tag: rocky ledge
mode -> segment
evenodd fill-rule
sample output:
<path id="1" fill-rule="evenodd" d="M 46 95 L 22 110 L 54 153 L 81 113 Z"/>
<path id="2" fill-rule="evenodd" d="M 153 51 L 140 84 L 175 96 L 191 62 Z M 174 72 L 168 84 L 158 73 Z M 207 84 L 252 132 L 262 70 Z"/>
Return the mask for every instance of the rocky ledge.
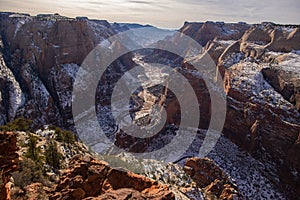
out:
<path id="1" fill-rule="evenodd" d="M 155 199 L 160 200 L 175 199 L 174 194 L 169 190 L 167 186 L 140 175 L 130 172 L 112 168 L 105 162 L 96 160 L 91 157 L 76 156 L 69 162 L 69 168 L 65 171 L 55 189 L 55 192 L 50 197 L 51 200 L 66 199 L 114 199 L 126 199 L 130 198 L 141 199 Z"/>

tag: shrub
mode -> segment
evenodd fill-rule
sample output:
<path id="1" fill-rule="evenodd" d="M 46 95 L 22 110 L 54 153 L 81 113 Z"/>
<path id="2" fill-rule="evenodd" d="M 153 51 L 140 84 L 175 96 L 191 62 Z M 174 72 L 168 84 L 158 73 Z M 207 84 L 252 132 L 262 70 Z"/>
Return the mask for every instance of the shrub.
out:
<path id="1" fill-rule="evenodd" d="M 15 185 L 23 189 L 28 185 L 32 183 L 38 182 L 43 184 L 47 184 L 47 180 L 44 176 L 43 173 L 43 169 L 40 165 L 29 158 L 22 158 L 24 159 L 20 162 L 19 163 L 19 171 L 17 172 L 12 173 L 12 177 L 13 175 Z"/>
<path id="2" fill-rule="evenodd" d="M 26 145 L 28 148 L 26 153 L 25 154 L 26 157 L 29 158 L 34 161 L 38 163 L 42 163 L 41 150 L 41 148 L 39 147 L 37 147 L 38 142 L 38 138 L 32 134 L 29 134 L 28 143 Z"/>
<path id="3" fill-rule="evenodd" d="M 21 131 L 28 132 L 32 131 L 32 124 L 33 124 L 32 120 L 26 119 L 22 117 L 16 119 L 11 122 L 10 122 L 5 125 L 0 126 L 0 130 L 3 131 Z"/>
<path id="4" fill-rule="evenodd" d="M 49 145 L 47 147 L 46 152 L 45 150 L 46 163 L 50 166 L 55 170 L 61 169 L 60 168 L 60 162 L 63 157 L 62 154 L 59 153 L 57 147 L 56 142 L 52 141 L 51 141 Z"/>
<path id="5" fill-rule="evenodd" d="M 57 141 L 67 143 L 68 145 L 70 144 L 74 144 L 77 139 L 76 138 L 76 137 L 72 131 L 67 130 L 63 130 L 58 127 L 56 127 L 53 126 L 49 128 L 55 131 L 56 138 L 55 136 L 55 140 Z"/>
<path id="6" fill-rule="evenodd" d="M 64 142 L 68 144 L 74 144 L 76 140 L 75 138 L 75 134 L 74 136 L 73 132 L 69 131 L 63 131 L 63 134 Z"/>

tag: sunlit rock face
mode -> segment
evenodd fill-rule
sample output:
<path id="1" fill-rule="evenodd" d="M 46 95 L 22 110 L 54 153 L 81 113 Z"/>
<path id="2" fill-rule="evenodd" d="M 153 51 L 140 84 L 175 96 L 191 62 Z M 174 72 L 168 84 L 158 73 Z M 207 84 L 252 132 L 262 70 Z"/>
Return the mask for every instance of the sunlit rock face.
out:
<path id="1" fill-rule="evenodd" d="M 2 113 L 2 123 L 15 118 L 11 115 L 18 116 L 25 116 L 34 120 L 36 125 L 49 124 L 56 124 L 61 126 L 70 127 L 72 124 L 71 101 L 72 85 L 80 65 L 88 54 L 99 42 L 115 33 L 106 21 L 92 21 L 77 19 L 72 19 L 56 15 L 40 15 L 33 17 L 27 15 L 10 13 L 1 13 L 0 19 L 1 29 L 1 54 L 2 58 L 1 66 L 1 70 L 9 70 L 10 78 L 6 78 L 10 88 L 9 98 L 2 98 L 3 105 L 8 105 L 15 101 L 14 106 L 10 106 L 10 113 Z M 8 92 L 2 91 L 3 97 Z"/>

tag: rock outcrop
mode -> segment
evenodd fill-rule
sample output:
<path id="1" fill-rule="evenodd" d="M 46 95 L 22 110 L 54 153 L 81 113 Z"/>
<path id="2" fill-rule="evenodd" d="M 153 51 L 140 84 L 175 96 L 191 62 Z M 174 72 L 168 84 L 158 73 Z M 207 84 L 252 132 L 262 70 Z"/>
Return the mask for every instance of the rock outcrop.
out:
<path id="1" fill-rule="evenodd" d="M 300 31 L 299 26 L 294 26 L 296 27 L 291 26 L 293 27 L 282 27 L 284 28 L 279 27 L 274 29 L 270 34 L 272 39 L 270 43 L 267 48 L 272 51 L 281 52 L 289 52 L 293 50 L 297 50 L 300 49 L 300 43 L 299 45 L 300 37 Z"/>
<path id="2" fill-rule="evenodd" d="M 258 159 L 264 162 L 275 162 L 276 168 L 274 173 L 280 175 L 281 181 L 286 183 L 295 189 L 299 187 L 297 182 L 299 178 L 293 170 L 300 171 L 297 163 L 300 157 L 296 156 L 291 159 L 288 152 L 295 152 L 297 148 L 297 139 L 300 133 L 299 118 L 299 114 L 296 110 L 293 105 L 284 100 L 282 96 L 277 94 L 275 90 L 267 84 L 263 77 L 257 64 L 249 63 L 245 64 L 238 64 L 227 71 L 230 75 L 231 79 L 228 91 L 227 104 L 227 114 L 223 132 L 229 138 L 237 144 L 252 153 Z M 253 90 L 247 90 L 250 86 Z M 250 68 L 254 69 L 251 74 Z M 242 80 L 237 77 L 244 77 Z"/>
<path id="3" fill-rule="evenodd" d="M 230 24 L 230 23 L 219 22 L 213 23 L 215 22 L 195 23 L 185 22 L 184 26 L 179 30 L 181 32 L 189 36 L 198 42 L 203 46 L 204 46 L 208 43 L 207 42 L 211 41 L 216 38 L 220 40 L 237 40 L 241 38 L 243 34 L 251 25 L 250 25 L 242 23 L 233 24 L 235 23 Z"/>
<path id="4" fill-rule="evenodd" d="M 286 55 L 281 55 L 273 59 L 274 64 L 273 65 L 275 66 L 271 66 L 267 68 L 262 69 L 262 73 L 267 81 L 274 87 L 276 91 L 277 91 L 288 101 L 295 105 L 296 109 L 300 110 L 300 78 L 299 80 L 300 73 L 298 69 L 297 71 L 297 63 L 299 63 L 299 59 L 297 56 L 288 54 Z M 274 65 L 276 63 L 278 64 Z"/>
<path id="5" fill-rule="evenodd" d="M 278 52 L 289 52 L 300 49 L 299 42 L 300 41 L 299 26 L 295 25 L 288 26 L 278 25 L 269 22 L 265 22 L 261 24 L 250 25 L 245 23 L 229 24 L 220 22 L 192 23 L 186 22 L 182 28 L 179 31 L 199 42 L 210 55 L 217 65 L 222 63 L 217 61 L 219 58 L 224 61 L 224 53 L 221 59 L 221 56 L 228 44 L 238 41 L 239 45 L 239 49 L 233 51 L 243 53 L 246 57 L 259 58 L 265 54 L 266 50 Z"/>
<path id="6" fill-rule="evenodd" d="M 105 162 L 96 160 L 91 157 L 76 156 L 69 162 L 69 169 L 65 171 L 55 189 L 55 191 L 50 197 L 51 200 L 66 199 L 115 199 L 113 198 L 122 199 L 134 198 L 141 199 L 157 199 L 165 200 L 170 199 L 175 199 L 174 194 L 169 190 L 167 186 L 145 177 L 130 172 L 112 168 Z"/>
<path id="7" fill-rule="evenodd" d="M 12 72 L 7 66 L 4 59 L 5 49 L 4 51 L 4 46 L 1 35 L 0 36 L 0 124 L 4 124 L 10 121 L 15 117 L 17 110 L 21 103 L 21 98 L 22 94 L 20 86 L 13 74 Z"/>
<path id="8" fill-rule="evenodd" d="M 191 158 L 186 161 L 185 170 L 191 177 L 196 183 L 199 187 L 204 189 L 206 195 L 213 195 L 220 199 L 242 199 L 242 197 L 239 193 L 237 187 L 221 169 L 211 160 L 207 158 L 199 159 L 201 158 Z"/>
<path id="9" fill-rule="evenodd" d="M 15 133 L 9 132 L 0 132 L 0 199 L 3 200 L 10 200 L 11 183 L 10 182 L 11 177 L 11 173 L 17 170 L 18 168 L 19 155 L 16 153 L 18 149 L 16 142 L 17 142 L 17 138 Z"/>

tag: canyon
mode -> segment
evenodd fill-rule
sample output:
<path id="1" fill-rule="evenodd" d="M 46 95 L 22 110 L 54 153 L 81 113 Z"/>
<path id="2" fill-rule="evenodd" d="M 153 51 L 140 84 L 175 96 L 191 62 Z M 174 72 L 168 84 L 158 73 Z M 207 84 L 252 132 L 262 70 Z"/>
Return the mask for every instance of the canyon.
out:
<path id="1" fill-rule="evenodd" d="M 223 190 L 217 190 L 218 198 L 229 198 L 262 199 L 267 198 L 294 199 L 300 195 L 300 51 L 300 25 L 280 25 L 269 22 L 258 24 L 214 22 L 187 22 L 177 31 L 162 30 L 149 26 L 110 23 L 104 20 L 91 20 L 83 17 L 69 18 L 55 14 L 31 16 L 26 14 L 1 12 L 0 20 L 0 125 L 6 124 L 21 116 L 33 120 L 33 128 L 38 129 L 45 125 L 53 125 L 72 131 L 94 151 L 101 153 L 103 145 L 117 147 L 129 152 L 137 153 L 152 152 L 169 144 L 176 135 L 196 133 L 195 137 L 182 156 L 197 157 L 213 116 L 211 90 L 223 92 L 226 103 L 226 112 L 221 135 L 215 147 L 207 156 L 217 164 L 224 172 L 219 172 L 210 161 L 199 161 L 192 158 L 186 162 L 187 172 L 198 185 L 208 191 L 213 191 L 222 183 Z M 128 45 L 120 43 L 107 43 L 107 39 L 128 31 L 132 31 L 125 40 L 132 45 L 141 49 L 146 42 L 152 47 L 127 53 L 114 60 L 99 80 L 96 93 L 92 98 L 96 105 L 97 118 L 101 128 L 110 140 L 109 144 L 98 144 L 94 134 L 89 138 L 80 134 L 76 128 L 72 108 L 72 93 L 83 63 L 93 50 L 99 46 L 108 47 L 113 52 L 124 52 Z M 128 186 L 131 190 L 123 189 L 109 178 L 116 172 L 112 170 L 111 174 L 102 175 L 97 172 L 98 168 L 109 170 L 106 164 L 92 159 L 86 159 L 79 157 L 71 161 L 69 174 L 64 174 L 59 184 L 68 184 L 70 177 L 78 182 L 78 187 L 64 191 L 65 186 L 58 186 L 51 199 L 60 199 L 60 194 L 77 195 L 87 197 L 90 190 L 86 190 L 87 175 L 80 171 L 80 177 L 76 177 L 75 171 L 78 166 L 92 166 L 87 170 L 92 170 L 95 176 L 89 177 L 107 183 L 107 187 L 117 189 L 101 199 L 119 195 L 130 195 L 139 198 L 148 198 L 148 188 L 153 188 L 161 199 L 170 199 L 174 197 L 165 186 L 137 175 L 121 173 L 123 179 L 142 179 L 148 187 L 140 188 Z M 137 66 L 141 66 L 144 71 L 145 86 L 134 91 L 129 102 L 119 101 L 118 113 L 129 111 L 129 118 L 135 123 L 141 126 L 147 126 L 156 120 L 151 114 L 166 121 L 157 135 L 146 138 L 139 138 L 128 134 L 115 123 L 110 103 L 114 88 L 121 77 Z M 186 79 L 194 91 L 199 104 L 194 105 L 188 95 L 187 104 L 200 111 L 199 124 L 195 127 L 184 127 L 181 134 L 178 130 L 183 120 L 180 101 L 168 86 L 172 80 L 164 85 L 157 84 L 166 80 L 169 71 L 159 66 L 155 68 L 153 62 L 168 66 Z M 203 47 L 199 50 L 188 44 L 189 51 L 184 52 L 183 58 L 161 49 L 170 44 L 182 44 L 181 32 Z M 207 165 L 223 177 L 210 180 L 203 185 L 203 177 L 195 177 L 194 173 L 205 170 Z M 213 68 L 205 74 L 197 71 L 195 63 L 209 62 Z M 206 78 L 210 75 L 222 82 L 222 88 L 211 88 Z M 237 181 L 235 187 L 230 178 L 221 173 L 226 173 Z M 82 128 L 92 132 L 93 126 Z M 178 164 L 184 167 L 185 159 Z M 152 31 L 144 33 L 143 29 Z M 215 72 L 221 74 L 215 77 Z M 133 78 L 132 85 L 137 80 Z M 165 109 L 165 115 L 160 109 Z M 15 165 L 10 168 L 16 170 Z"/>

